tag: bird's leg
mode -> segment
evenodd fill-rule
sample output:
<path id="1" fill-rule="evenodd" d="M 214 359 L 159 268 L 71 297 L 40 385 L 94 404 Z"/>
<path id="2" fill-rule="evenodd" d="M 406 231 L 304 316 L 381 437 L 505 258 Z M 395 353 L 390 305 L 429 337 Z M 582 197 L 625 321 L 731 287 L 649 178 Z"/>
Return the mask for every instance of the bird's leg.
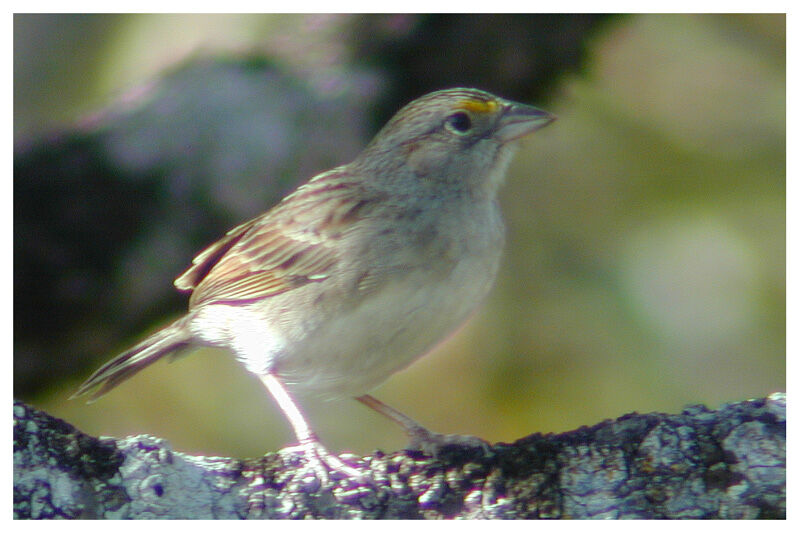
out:
<path id="1" fill-rule="evenodd" d="M 271 374 L 266 374 L 259 377 L 275 400 L 291 424 L 299 442 L 298 446 L 286 449 L 292 451 L 296 449 L 303 454 L 309 466 L 313 469 L 321 483 L 326 486 L 329 482 L 329 470 L 337 470 L 351 477 L 362 479 L 364 474 L 357 469 L 346 464 L 337 456 L 332 454 L 325 448 L 311 429 L 301 412 L 281 382 Z"/>
<path id="2" fill-rule="evenodd" d="M 428 455 L 436 457 L 445 446 L 460 446 L 474 448 L 479 448 L 486 454 L 490 453 L 490 444 L 478 437 L 467 435 L 461 435 L 443 434 L 430 431 L 409 417 L 387 405 L 370 395 L 363 395 L 355 399 L 392 420 L 404 428 L 410 439 L 410 448 L 420 450 Z"/>

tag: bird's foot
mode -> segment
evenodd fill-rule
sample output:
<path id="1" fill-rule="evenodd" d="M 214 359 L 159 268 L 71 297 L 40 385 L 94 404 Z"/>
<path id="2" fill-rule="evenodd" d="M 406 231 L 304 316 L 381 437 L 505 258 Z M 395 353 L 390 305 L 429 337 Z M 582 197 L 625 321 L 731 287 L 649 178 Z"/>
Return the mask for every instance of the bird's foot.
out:
<path id="1" fill-rule="evenodd" d="M 358 469 L 346 463 L 339 457 L 331 453 L 317 440 L 309 440 L 296 446 L 285 448 L 280 452 L 302 457 L 304 464 L 300 467 L 297 475 L 302 478 L 315 477 L 323 487 L 332 485 L 332 477 L 362 482 L 366 480 L 365 474 Z"/>
<path id="2" fill-rule="evenodd" d="M 412 428 L 407 428 L 410 439 L 410 449 L 423 451 L 422 452 L 427 455 L 435 458 L 439 458 L 445 450 L 452 450 L 456 448 L 466 448 L 480 450 L 483 455 L 492 455 L 491 445 L 487 441 L 471 435 L 448 434 L 444 434 L 431 431 L 419 425 Z"/>

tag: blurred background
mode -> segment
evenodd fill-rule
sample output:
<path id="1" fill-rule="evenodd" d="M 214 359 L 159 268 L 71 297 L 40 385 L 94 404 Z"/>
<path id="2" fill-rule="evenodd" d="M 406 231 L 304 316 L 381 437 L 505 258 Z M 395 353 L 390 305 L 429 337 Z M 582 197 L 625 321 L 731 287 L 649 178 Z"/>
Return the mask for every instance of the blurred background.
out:
<path id="1" fill-rule="evenodd" d="M 235 225 L 267 210 L 298 182 L 351 159 L 398 107 L 431 90 L 470 85 L 554 111 L 560 120 L 525 141 L 512 166 L 501 198 L 508 227 L 507 251 L 496 289 L 472 320 L 437 349 L 372 392 L 433 430 L 510 442 L 533 432 L 562 432 L 634 411 L 678 413 L 687 404 L 719 405 L 785 390 L 785 170 L 786 140 L 785 17 L 781 15 L 15 15 L 14 20 L 14 394 L 93 435 L 153 434 L 168 439 L 178 451 L 250 458 L 292 443 L 292 431 L 258 381 L 222 351 L 201 350 L 171 363 L 157 363 L 94 404 L 66 400 L 99 364 L 185 311 L 188 298 L 171 287 L 196 252 Z M 331 450 L 360 452 L 401 449 L 407 442 L 400 430 L 352 400 L 326 402 L 302 401 L 315 429 Z"/>

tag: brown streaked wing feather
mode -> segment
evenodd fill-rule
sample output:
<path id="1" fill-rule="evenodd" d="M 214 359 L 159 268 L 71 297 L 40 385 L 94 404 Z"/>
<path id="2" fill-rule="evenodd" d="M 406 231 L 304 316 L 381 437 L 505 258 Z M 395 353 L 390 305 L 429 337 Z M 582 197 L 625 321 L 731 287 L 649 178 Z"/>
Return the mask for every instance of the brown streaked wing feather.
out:
<path id="1" fill-rule="evenodd" d="M 178 280 L 193 281 L 194 293 L 190 301 L 191 306 L 214 302 L 242 302 L 269 297 L 326 278 L 338 262 L 337 240 L 344 226 L 359 217 L 372 202 L 366 201 L 362 189 L 354 182 L 345 183 L 340 172 L 332 172 L 318 177 L 301 187 L 270 212 L 233 230 L 221 241 L 200 254 L 195 260 L 195 265 Z"/>
<path id="2" fill-rule="evenodd" d="M 193 259 L 192 266 L 174 281 L 174 285 L 180 290 L 186 291 L 195 289 L 213 267 L 242 237 L 258 219 L 254 219 L 230 230 L 224 237 L 205 249 Z"/>

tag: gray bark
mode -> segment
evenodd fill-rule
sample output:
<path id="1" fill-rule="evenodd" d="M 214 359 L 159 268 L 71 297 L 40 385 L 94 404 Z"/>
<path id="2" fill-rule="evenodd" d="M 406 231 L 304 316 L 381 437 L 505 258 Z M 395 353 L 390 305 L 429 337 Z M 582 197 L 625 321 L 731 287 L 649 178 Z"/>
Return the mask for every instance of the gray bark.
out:
<path id="1" fill-rule="evenodd" d="M 532 434 L 512 444 L 494 444 L 489 451 L 455 446 L 445 448 L 436 460 L 413 451 L 344 458 L 365 473 L 365 481 L 332 474 L 330 485 L 322 484 L 305 468 L 301 457 L 286 449 L 257 459 L 198 457 L 173 451 L 165 440 L 145 435 L 118 439 L 87 437 L 68 424 L 20 402 L 14 404 L 14 512 L 16 518 L 182 518 L 186 519 L 285 518 L 472 518 L 493 519 L 574 518 L 785 518 L 785 394 L 777 393 L 767 398 L 728 404 L 715 411 L 695 405 L 678 414 L 633 414 L 559 435 Z"/>

